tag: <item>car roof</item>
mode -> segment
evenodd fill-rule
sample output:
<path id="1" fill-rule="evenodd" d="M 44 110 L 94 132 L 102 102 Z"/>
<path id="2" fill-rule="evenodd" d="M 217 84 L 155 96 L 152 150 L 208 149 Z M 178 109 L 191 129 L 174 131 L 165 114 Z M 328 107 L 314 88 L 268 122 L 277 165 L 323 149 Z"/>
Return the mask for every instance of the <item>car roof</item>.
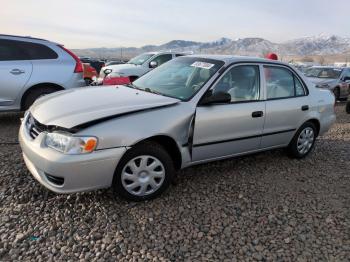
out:
<path id="1" fill-rule="evenodd" d="M 59 44 L 45 39 L 32 37 L 30 36 L 20 36 L 16 35 L 0 34 L 0 39 L 18 40 L 28 41 L 32 42 L 41 43 L 50 43 L 57 44 L 57 45 Z"/>
<path id="2" fill-rule="evenodd" d="M 282 62 L 278 60 L 274 60 L 256 57 L 243 56 L 223 55 L 190 55 L 186 57 L 194 57 L 210 59 L 218 60 L 223 61 L 228 64 L 234 63 L 237 62 L 258 62 L 274 64 L 285 65 L 290 66 L 289 64 Z"/>
<path id="3" fill-rule="evenodd" d="M 141 54 L 150 54 L 154 55 L 163 54 L 182 54 L 186 55 L 186 54 L 188 55 L 193 53 L 186 52 L 176 51 L 153 51 L 155 52 L 149 51 L 151 52 L 145 52 Z"/>

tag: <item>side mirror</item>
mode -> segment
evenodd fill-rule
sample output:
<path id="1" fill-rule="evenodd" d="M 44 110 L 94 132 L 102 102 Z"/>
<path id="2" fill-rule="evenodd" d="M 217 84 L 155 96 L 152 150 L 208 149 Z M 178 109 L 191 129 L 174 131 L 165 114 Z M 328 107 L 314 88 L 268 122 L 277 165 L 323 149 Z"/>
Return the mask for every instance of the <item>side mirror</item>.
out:
<path id="1" fill-rule="evenodd" d="M 106 76 L 112 72 L 112 69 L 106 69 L 105 68 L 104 73 Z"/>
<path id="2" fill-rule="evenodd" d="M 151 61 L 149 64 L 149 67 L 152 68 L 156 68 L 158 65 L 159 64 L 155 61 Z"/>
<path id="3" fill-rule="evenodd" d="M 200 105 L 207 105 L 219 103 L 230 103 L 231 101 L 231 95 L 228 93 L 219 91 L 213 94 L 210 90 L 202 99 L 201 98 Z"/>

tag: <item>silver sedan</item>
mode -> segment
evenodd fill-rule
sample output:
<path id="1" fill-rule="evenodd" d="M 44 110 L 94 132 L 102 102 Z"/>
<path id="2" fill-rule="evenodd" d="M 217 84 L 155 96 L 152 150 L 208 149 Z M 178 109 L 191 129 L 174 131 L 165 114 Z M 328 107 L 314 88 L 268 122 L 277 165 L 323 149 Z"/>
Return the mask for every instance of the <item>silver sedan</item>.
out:
<path id="1" fill-rule="evenodd" d="M 317 136 L 326 132 L 335 121 L 334 107 L 335 99 L 330 90 L 318 89 L 289 65 L 276 61 L 228 56 L 188 56 L 175 59 L 159 67 L 127 86 L 94 87 L 60 92 L 40 98 L 26 114 L 20 129 L 19 136 L 25 162 L 29 170 L 38 181 L 50 190 L 60 193 L 67 193 L 111 187 L 122 197 L 136 201 L 154 198 L 166 189 L 174 178 L 177 170 L 196 164 L 278 148 L 287 148 L 290 155 L 296 158 L 303 158 L 312 150 Z"/>

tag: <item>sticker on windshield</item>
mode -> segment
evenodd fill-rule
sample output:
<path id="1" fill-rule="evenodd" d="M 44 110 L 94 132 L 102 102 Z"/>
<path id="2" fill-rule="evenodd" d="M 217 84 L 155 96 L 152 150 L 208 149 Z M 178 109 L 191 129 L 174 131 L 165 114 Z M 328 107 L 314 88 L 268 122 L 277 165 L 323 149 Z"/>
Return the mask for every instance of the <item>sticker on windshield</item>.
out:
<path id="1" fill-rule="evenodd" d="M 214 66 L 214 64 L 203 62 L 198 61 L 194 62 L 191 66 L 199 68 L 210 69 Z"/>

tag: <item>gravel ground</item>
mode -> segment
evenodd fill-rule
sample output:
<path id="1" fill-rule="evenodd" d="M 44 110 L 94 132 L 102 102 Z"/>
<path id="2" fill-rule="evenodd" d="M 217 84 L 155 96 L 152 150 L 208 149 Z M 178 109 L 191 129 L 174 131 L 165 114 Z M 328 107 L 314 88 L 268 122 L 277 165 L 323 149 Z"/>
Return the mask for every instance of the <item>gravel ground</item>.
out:
<path id="1" fill-rule="evenodd" d="M 0 114 L 0 237 L 0 260 L 65 261 L 87 260 L 100 261 L 132 260 L 175 261 L 213 260 L 242 261 L 350 261 L 350 115 L 345 114 L 344 103 L 336 106 L 338 121 L 326 135 L 318 139 L 314 152 L 304 160 L 291 160 L 280 150 L 192 167 L 181 172 L 177 186 L 173 186 L 159 198 L 150 202 L 130 203 L 114 198 L 110 190 L 68 195 L 57 195 L 46 190 L 33 179 L 24 166 L 19 146 L 11 143 L 16 142 L 19 119 L 19 114 Z"/>

